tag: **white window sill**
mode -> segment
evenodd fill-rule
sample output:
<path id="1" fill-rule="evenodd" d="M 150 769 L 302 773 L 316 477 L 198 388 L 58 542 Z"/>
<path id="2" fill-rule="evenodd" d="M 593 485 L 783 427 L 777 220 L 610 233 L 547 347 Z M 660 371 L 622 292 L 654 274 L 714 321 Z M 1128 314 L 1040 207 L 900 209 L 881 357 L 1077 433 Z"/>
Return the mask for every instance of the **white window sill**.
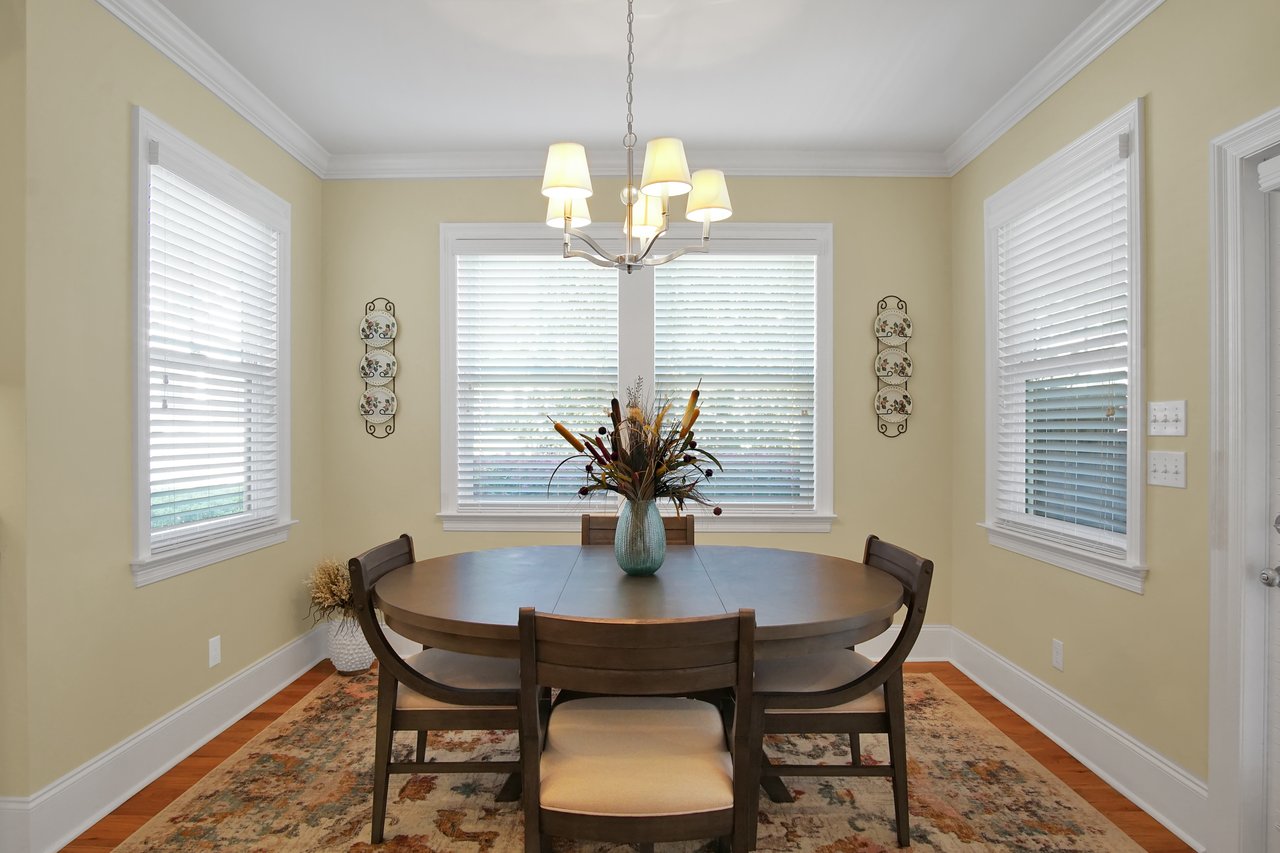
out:
<path id="1" fill-rule="evenodd" d="M 441 512 L 436 516 L 442 520 L 445 531 L 508 532 L 577 532 L 581 530 L 580 513 L 498 510 L 493 511 Z M 734 510 L 726 508 L 722 516 L 717 517 L 707 513 L 696 512 L 698 529 L 706 533 L 729 532 L 830 532 L 835 516 L 827 513 L 798 513 Z M 614 513 L 614 508 L 584 507 L 583 511 Z"/>
<path id="2" fill-rule="evenodd" d="M 1139 594 L 1143 593 L 1147 570 L 1144 566 L 1091 553 L 1057 542 L 987 522 L 978 524 L 987 530 L 988 544 L 1102 581 Z"/>
<path id="3" fill-rule="evenodd" d="M 289 528 L 298 521 L 291 520 L 272 524 L 240 533 L 234 533 L 194 546 L 136 560 L 131 564 L 136 588 L 286 541 Z"/>

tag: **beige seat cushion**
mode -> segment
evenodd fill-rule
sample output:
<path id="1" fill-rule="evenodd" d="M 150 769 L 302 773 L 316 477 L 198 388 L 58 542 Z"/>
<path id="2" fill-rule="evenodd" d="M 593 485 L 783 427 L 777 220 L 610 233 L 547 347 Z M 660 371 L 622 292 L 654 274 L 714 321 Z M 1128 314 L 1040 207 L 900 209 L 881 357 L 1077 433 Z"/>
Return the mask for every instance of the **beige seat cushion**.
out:
<path id="1" fill-rule="evenodd" d="M 692 699 L 659 697 L 604 697 L 573 700 L 556 707 L 551 716 L 540 766 L 542 808 L 579 814 L 622 816 L 678 815 L 733 808 L 732 759 L 727 749 L 720 713 L 710 704 Z"/>
<path id="2" fill-rule="evenodd" d="M 421 651 L 405 659 L 408 665 L 431 679 L 453 687 L 476 689 L 499 689 L 517 691 L 519 687 L 519 660 L 467 654 L 433 648 Z M 396 706 L 398 710 L 422 710 L 455 709 L 463 706 L 442 702 L 420 694 L 400 683 L 398 687 Z M 483 706 L 491 709 L 508 706 Z"/>
<path id="3" fill-rule="evenodd" d="M 851 650 L 843 649 L 794 658 L 771 660 L 757 660 L 755 664 L 755 689 L 760 692 L 804 693 L 832 689 L 847 683 L 866 673 L 875 662 Z M 885 712 L 884 692 L 881 686 L 859 698 L 835 707 L 819 709 L 824 712 L 875 713 Z M 770 709 L 768 713 L 807 713 L 815 709 Z"/>

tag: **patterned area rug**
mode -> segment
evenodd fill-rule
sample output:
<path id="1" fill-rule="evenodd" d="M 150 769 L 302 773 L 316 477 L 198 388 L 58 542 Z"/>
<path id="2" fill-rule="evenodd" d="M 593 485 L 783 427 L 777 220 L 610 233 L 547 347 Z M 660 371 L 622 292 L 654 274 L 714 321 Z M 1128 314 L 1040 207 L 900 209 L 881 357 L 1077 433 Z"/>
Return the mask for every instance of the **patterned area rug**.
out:
<path id="1" fill-rule="evenodd" d="M 374 675 L 348 677 L 332 676 L 123 843 L 116 851 L 386 851 L 390 853 L 520 853 L 523 836 L 518 804 L 493 802 L 504 777 L 496 775 L 392 775 L 385 844 L 369 846 L 375 693 Z M 909 778 L 913 849 L 917 851 L 1141 851 L 1138 845 L 931 675 L 907 674 Z M 796 798 L 793 804 L 774 804 L 762 795 L 758 850 L 815 853 L 873 853 L 897 850 L 888 779 L 787 778 Z M 430 749 L 493 760 L 509 756 L 516 743 L 512 732 L 441 732 L 430 735 Z M 819 762 L 849 761 L 848 740 L 822 736 L 778 737 L 768 747 L 775 754 Z M 557 842 L 557 851 L 585 853 L 633 849 L 626 846 Z M 886 745 L 882 736 L 863 737 L 865 761 L 884 761 Z M 659 850 L 686 853 L 711 849 L 706 843 L 659 845 Z M 412 753 L 412 733 L 398 735 L 397 751 Z"/>

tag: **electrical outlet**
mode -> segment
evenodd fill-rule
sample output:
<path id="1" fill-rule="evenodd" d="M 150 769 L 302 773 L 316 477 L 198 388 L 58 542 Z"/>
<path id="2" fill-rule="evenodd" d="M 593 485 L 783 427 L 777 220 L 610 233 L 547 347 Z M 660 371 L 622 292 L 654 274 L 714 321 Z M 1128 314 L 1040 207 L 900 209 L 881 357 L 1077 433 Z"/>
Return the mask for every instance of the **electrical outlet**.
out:
<path id="1" fill-rule="evenodd" d="M 1149 485 L 1186 488 L 1186 473 L 1185 452 L 1179 451 L 1149 451 L 1147 481 Z"/>
<path id="2" fill-rule="evenodd" d="M 1148 435 L 1163 435 L 1186 436 L 1186 400 L 1181 401 L 1148 402 Z"/>
<path id="3" fill-rule="evenodd" d="M 209 639 L 208 646 L 209 667 L 211 668 L 219 664 L 221 660 L 221 637 L 218 635 Z"/>
<path id="4" fill-rule="evenodd" d="M 1064 649 L 1063 642 L 1057 639 L 1052 639 L 1052 664 L 1053 668 L 1059 671 L 1064 671 Z"/>

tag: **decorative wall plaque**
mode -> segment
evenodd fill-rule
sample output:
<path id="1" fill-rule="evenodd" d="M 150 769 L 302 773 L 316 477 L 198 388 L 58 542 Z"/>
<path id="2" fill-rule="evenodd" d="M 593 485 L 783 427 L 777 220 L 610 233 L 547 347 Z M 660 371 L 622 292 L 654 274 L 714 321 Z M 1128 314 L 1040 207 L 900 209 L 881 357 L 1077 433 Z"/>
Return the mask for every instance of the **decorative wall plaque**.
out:
<path id="1" fill-rule="evenodd" d="M 905 301 L 895 296 L 888 296 L 878 302 L 878 313 L 872 326 L 877 342 L 877 350 L 873 365 L 878 385 L 873 404 L 878 423 L 878 431 L 887 437 L 895 437 L 907 431 L 907 420 L 912 411 L 912 400 L 907 385 L 913 371 L 913 363 L 907 349 L 914 330 Z"/>
<path id="2" fill-rule="evenodd" d="M 395 342 L 398 330 L 394 303 L 384 298 L 376 298 L 365 304 L 366 312 L 360 323 L 358 333 L 366 348 L 357 369 L 364 386 L 357 410 L 364 420 L 366 432 L 376 438 L 385 438 L 394 432 L 394 421 L 399 401 L 395 392 L 395 378 L 398 372 L 398 362 L 395 355 Z"/>

